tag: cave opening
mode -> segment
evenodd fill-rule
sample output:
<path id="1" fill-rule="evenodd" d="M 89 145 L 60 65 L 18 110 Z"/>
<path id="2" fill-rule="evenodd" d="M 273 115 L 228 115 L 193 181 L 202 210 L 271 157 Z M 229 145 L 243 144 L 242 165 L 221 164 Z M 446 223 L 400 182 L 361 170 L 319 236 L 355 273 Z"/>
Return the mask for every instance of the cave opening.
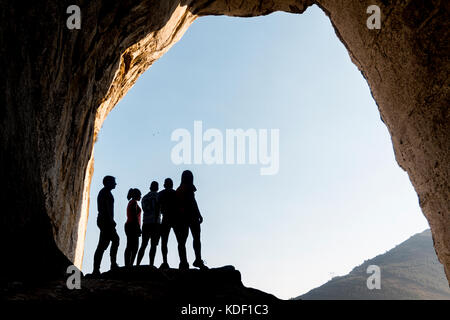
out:
<path id="1" fill-rule="evenodd" d="M 257 18 L 202 17 L 193 24 L 178 44 L 152 66 L 108 116 L 95 144 L 95 169 L 91 184 L 89 217 L 84 254 L 83 271 L 90 272 L 98 234 L 95 224 L 97 195 L 104 175 L 111 174 L 117 178 L 118 186 L 113 193 L 116 200 L 115 216 L 121 241 L 118 258 L 123 266 L 123 252 L 126 240 L 123 230 L 125 220 L 126 194 L 129 188 L 138 187 L 145 195 L 152 180 L 162 183 L 166 177 L 171 177 L 177 187 L 182 169 L 193 170 L 198 188 L 197 199 L 205 219 L 202 232 L 205 260 L 212 266 L 235 264 L 244 275 L 244 284 L 264 290 L 283 298 L 290 298 L 324 282 L 332 276 L 345 273 L 365 259 L 385 251 L 409 236 L 428 227 L 408 177 L 396 163 L 388 130 L 380 119 L 378 110 L 365 80 L 351 61 L 345 48 L 336 36 L 329 20 L 319 8 L 311 7 L 301 16 L 279 13 Z M 260 176 L 258 167 L 248 163 L 241 165 L 175 165 L 169 156 L 175 144 L 170 138 L 173 131 L 182 128 L 191 128 L 200 119 L 206 128 L 215 128 L 223 132 L 231 128 L 280 129 L 280 168 L 276 175 Z M 178 266 L 173 232 L 169 244 L 169 265 Z M 104 254 L 102 269 L 108 269 L 109 257 Z M 157 264 L 161 256 L 158 248 Z M 187 247 L 191 250 L 191 237 Z"/>

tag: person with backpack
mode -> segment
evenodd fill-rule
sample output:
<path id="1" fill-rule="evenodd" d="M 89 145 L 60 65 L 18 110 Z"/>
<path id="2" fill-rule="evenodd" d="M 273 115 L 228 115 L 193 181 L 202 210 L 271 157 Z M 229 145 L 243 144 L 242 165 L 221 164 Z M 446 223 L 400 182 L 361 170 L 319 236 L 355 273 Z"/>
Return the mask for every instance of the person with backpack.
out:
<path id="1" fill-rule="evenodd" d="M 161 250 L 163 258 L 163 262 L 160 267 L 160 269 L 169 269 L 169 265 L 167 261 L 168 249 L 168 242 L 170 231 L 173 227 L 173 220 L 177 210 L 177 203 L 176 192 L 173 188 L 173 182 L 171 178 L 166 178 L 164 184 L 165 189 L 159 192 L 158 197 L 161 211 L 162 215 L 161 232 Z"/>
<path id="2" fill-rule="evenodd" d="M 125 233 L 127 237 L 127 245 L 124 254 L 125 267 L 133 266 L 139 246 L 139 238 L 141 235 L 141 209 L 138 203 L 141 199 L 141 194 L 140 190 L 135 188 L 131 188 L 128 193 L 127 198 L 129 201 L 127 208 L 127 220 L 125 224 Z"/>
<path id="3" fill-rule="evenodd" d="M 140 265 L 149 241 L 149 239 L 151 243 L 150 254 L 150 266 L 154 267 L 154 261 L 159 240 L 160 236 L 160 226 L 161 222 L 160 217 L 160 210 L 157 191 L 159 187 L 157 181 L 152 181 L 150 188 L 150 192 L 143 197 L 141 202 L 143 211 L 142 236 L 142 241 L 141 246 L 138 253 L 137 260 L 137 265 Z"/>

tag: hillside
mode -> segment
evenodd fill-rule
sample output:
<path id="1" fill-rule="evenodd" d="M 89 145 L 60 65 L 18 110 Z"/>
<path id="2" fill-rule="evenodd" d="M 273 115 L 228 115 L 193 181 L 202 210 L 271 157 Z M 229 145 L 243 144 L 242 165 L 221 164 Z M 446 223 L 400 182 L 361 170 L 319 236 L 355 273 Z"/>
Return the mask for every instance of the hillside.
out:
<path id="1" fill-rule="evenodd" d="M 442 266 L 437 259 L 430 230 L 429 229 L 415 235 L 384 254 L 375 257 L 354 268 L 350 273 L 344 276 L 336 277 L 323 285 L 293 299 L 314 300 L 339 299 L 367 299 L 371 300 L 384 299 L 450 299 L 450 289 Z M 366 273 L 368 265 L 376 265 L 380 267 L 381 273 L 381 289 L 368 290 L 366 283 L 367 279 L 371 274 Z"/>

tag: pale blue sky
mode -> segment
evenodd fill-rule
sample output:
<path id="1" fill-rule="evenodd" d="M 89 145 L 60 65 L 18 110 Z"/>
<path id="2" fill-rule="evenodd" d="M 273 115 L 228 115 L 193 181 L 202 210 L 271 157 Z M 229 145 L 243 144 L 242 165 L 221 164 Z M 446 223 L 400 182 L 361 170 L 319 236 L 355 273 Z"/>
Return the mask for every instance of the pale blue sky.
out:
<path id="1" fill-rule="evenodd" d="M 180 41 L 145 73 L 106 119 L 95 147 L 95 169 L 91 189 L 91 201 L 83 268 L 84 272 L 92 272 L 92 261 L 99 233 L 95 223 L 97 212 L 96 198 L 104 175 L 111 174 L 117 178 L 118 186 L 113 192 L 115 199 L 115 217 L 121 239 L 118 260 L 122 266 L 126 238 L 122 228 L 126 218 L 127 192 L 130 187 L 137 187 L 145 194 L 152 180 L 157 180 L 162 187 L 164 178 L 171 177 L 178 187 L 181 172 L 187 168 L 193 171 L 197 188 L 197 201 L 205 220 L 202 226 L 203 257 L 211 268 L 231 264 L 241 271 L 244 284 L 272 293 L 281 298 L 297 296 L 325 282 L 335 275 L 343 275 L 365 260 L 388 250 L 414 234 L 429 227 L 420 209 L 417 196 L 406 174 L 396 163 L 390 138 L 365 80 L 351 61 L 346 50 L 336 36 L 328 19 L 320 9 L 314 6 L 301 15 L 280 13 L 255 18 L 205 17 L 197 19 Z M 192 132 L 194 120 L 202 120 L 204 128 L 233 129 L 263 128 L 280 130 L 280 168 L 277 175 L 263 177 L 259 173 L 260 165 L 174 165 L 169 155 L 175 143 L 169 138 L 176 128 L 185 128 Z M 169 265 L 178 267 L 175 237 L 172 233 L 169 245 Z M 103 258 L 102 271 L 109 268 L 109 252 Z M 188 241 L 189 261 L 193 261 L 191 236 Z M 159 247 L 155 264 L 162 263 Z M 143 263 L 148 263 L 147 252 Z"/>

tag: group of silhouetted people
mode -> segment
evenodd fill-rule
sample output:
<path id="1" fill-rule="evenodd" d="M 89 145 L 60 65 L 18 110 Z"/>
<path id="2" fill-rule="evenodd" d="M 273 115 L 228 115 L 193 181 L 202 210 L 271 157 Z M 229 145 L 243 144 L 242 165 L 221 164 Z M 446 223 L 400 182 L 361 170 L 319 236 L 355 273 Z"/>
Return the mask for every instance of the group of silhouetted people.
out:
<path id="1" fill-rule="evenodd" d="M 195 255 L 193 266 L 203 269 L 207 269 L 201 256 L 200 225 L 203 221 L 195 197 L 196 188 L 193 182 L 193 175 L 191 171 L 187 170 L 182 173 L 180 186 L 174 191 L 173 182 L 170 178 L 165 179 L 164 190 L 158 192 L 159 188 L 158 182 L 152 180 L 149 193 L 142 197 L 141 190 L 132 187 L 128 193 L 127 220 L 125 224 L 125 232 L 127 239 L 127 244 L 124 254 L 125 266 L 132 266 L 137 256 L 137 265 L 141 264 L 146 249 L 150 240 L 150 266 L 154 266 L 154 261 L 160 238 L 163 262 L 159 268 L 168 270 L 169 266 L 167 262 L 169 231 L 173 228 L 178 244 L 178 251 L 180 260 L 179 269 L 189 269 L 186 251 L 186 243 L 190 229 L 193 237 L 193 244 Z M 114 198 L 111 191 L 116 185 L 115 177 L 105 176 L 103 180 L 104 188 L 99 192 L 97 200 L 98 210 L 97 224 L 100 230 L 99 242 L 94 257 L 94 269 L 93 274 L 99 274 L 102 257 L 104 252 L 111 242 L 110 254 L 112 270 L 118 268 L 116 260 L 119 243 L 119 237 L 116 230 L 116 224 L 114 220 Z M 139 249 L 139 239 L 142 235 L 142 241 Z M 138 204 L 141 200 L 142 209 Z"/>

